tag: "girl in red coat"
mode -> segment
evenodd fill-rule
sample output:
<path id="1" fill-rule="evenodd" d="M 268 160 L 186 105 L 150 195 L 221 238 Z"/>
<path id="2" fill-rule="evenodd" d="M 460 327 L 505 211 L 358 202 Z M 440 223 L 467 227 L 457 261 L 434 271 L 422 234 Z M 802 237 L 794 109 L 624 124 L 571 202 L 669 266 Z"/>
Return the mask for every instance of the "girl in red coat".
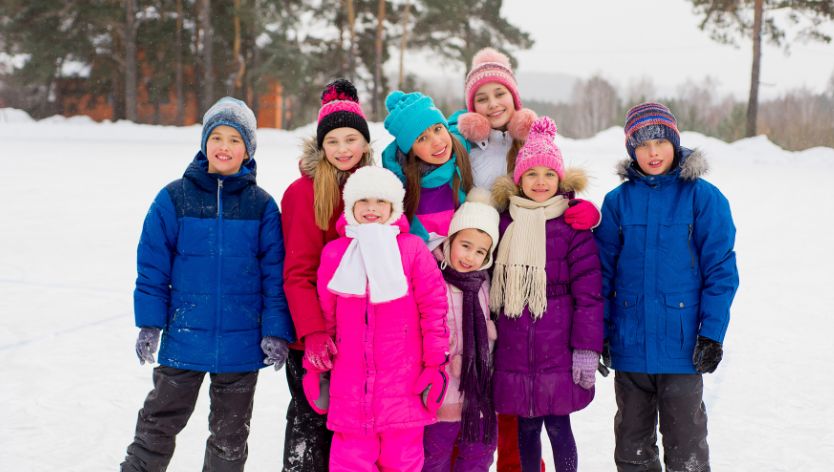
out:
<path id="1" fill-rule="evenodd" d="M 284 289 L 299 342 L 292 344 L 286 367 L 288 385 L 292 397 L 288 408 L 284 450 L 284 472 L 315 472 L 327 470 L 332 434 L 325 427 L 326 418 L 313 410 L 305 400 L 302 387 L 302 358 L 306 356 L 308 362 L 322 367 L 329 366 L 329 356 L 336 350 L 333 342 L 325 331 L 325 325 L 316 291 L 316 275 L 322 250 L 328 242 L 337 238 L 336 223 L 342 212 L 341 188 L 353 171 L 373 162 L 368 126 L 358 100 L 355 87 L 348 80 L 338 79 L 326 86 L 322 94 L 322 106 L 319 113 L 316 136 L 306 141 L 300 163 L 301 176 L 286 189 L 281 202 L 283 231 L 286 254 L 284 264 Z"/>

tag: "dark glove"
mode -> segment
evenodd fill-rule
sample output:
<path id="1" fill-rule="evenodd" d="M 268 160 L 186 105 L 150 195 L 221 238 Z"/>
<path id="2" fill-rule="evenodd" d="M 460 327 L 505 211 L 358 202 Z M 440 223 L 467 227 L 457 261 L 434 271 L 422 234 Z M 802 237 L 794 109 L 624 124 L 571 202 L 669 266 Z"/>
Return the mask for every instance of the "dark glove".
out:
<path id="1" fill-rule="evenodd" d="M 723 351 L 722 344 L 713 340 L 699 335 L 697 341 L 692 360 L 696 370 L 699 373 L 711 373 L 715 371 L 723 356 Z"/>
<path id="2" fill-rule="evenodd" d="M 610 369 L 612 366 L 610 350 L 610 344 L 608 340 L 604 340 L 603 349 L 600 357 L 600 361 L 597 367 L 598 372 L 604 377 L 607 377 L 610 373 Z"/>
<path id="3" fill-rule="evenodd" d="M 589 230 L 596 227 L 600 223 L 601 217 L 600 211 L 589 201 L 580 199 L 573 199 L 569 201 L 569 207 L 564 213 L 564 221 L 570 225 L 574 230 Z"/>
<path id="4" fill-rule="evenodd" d="M 142 366 L 146 362 L 152 364 L 155 362 L 154 354 L 157 350 L 161 331 L 160 328 L 150 327 L 142 327 L 137 338 L 135 349 L 136 349 L 136 354 Z"/>
<path id="5" fill-rule="evenodd" d="M 417 379 L 413 389 L 413 393 L 422 395 L 422 400 L 425 407 L 431 414 L 435 414 L 442 404 L 445 397 L 448 384 L 448 377 L 443 364 L 439 366 L 429 366 L 425 368 Z"/>
<path id="6" fill-rule="evenodd" d="M 276 371 L 280 370 L 283 366 L 287 358 L 289 349 L 287 340 L 272 336 L 267 336 L 262 339 L 260 346 L 266 357 L 263 362 L 267 365 L 273 365 Z"/>

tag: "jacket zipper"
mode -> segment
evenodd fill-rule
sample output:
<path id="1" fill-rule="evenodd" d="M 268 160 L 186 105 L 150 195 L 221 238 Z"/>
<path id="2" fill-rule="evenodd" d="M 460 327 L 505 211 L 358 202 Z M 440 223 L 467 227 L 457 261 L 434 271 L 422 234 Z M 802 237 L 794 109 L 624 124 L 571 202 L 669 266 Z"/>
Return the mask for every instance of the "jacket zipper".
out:
<path id="1" fill-rule="evenodd" d="M 220 335 L 222 310 L 221 297 L 222 299 L 222 275 L 223 237 L 223 217 L 222 198 L 223 180 L 218 178 L 217 200 L 218 258 L 217 263 L 216 298 L 215 335 L 215 369 L 219 368 L 220 344 Z"/>
<path id="2" fill-rule="evenodd" d="M 529 417 L 533 417 L 534 403 L 533 376 L 535 375 L 534 354 L 534 337 L 535 319 L 534 317 L 531 326 L 528 332 L 528 356 L 531 375 L 528 375 L 529 408 Z M 531 319 L 532 317 L 532 313 L 530 313 Z"/>
<path id="3" fill-rule="evenodd" d="M 695 269 L 695 262 L 694 253 L 692 250 L 691 244 L 693 233 L 693 225 L 689 223 L 688 228 L 688 248 L 690 255 L 691 268 Z"/>

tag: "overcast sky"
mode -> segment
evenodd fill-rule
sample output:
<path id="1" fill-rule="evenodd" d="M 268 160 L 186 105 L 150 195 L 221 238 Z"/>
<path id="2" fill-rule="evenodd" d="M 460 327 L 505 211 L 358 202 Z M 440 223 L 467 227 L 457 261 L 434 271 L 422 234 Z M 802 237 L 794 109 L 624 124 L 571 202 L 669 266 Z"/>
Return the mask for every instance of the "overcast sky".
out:
<path id="1" fill-rule="evenodd" d="M 699 17 L 693 13 L 691 1 L 681 0 L 505 0 L 502 12 L 511 22 L 530 33 L 536 42 L 531 50 L 518 52 L 519 66 L 517 72 L 562 72 L 586 78 L 597 72 L 622 87 L 642 76 L 650 76 L 658 89 L 673 89 L 690 77 L 699 80 L 708 75 L 718 80 L 720 91 L 746 98 L 749 88 L 752 57 L 752 42 L 746 41 L 739 49 L 712 41 L 707 33 L 698 29 Z M 790 57 L 771 45 L 763 50 L 760 94 L 764 97 L 778 95 L 789 89 L 806 86 L 815 92 L 825 90 L 834 70 L 834 45 L 822 43 L 792 43 Z"/>

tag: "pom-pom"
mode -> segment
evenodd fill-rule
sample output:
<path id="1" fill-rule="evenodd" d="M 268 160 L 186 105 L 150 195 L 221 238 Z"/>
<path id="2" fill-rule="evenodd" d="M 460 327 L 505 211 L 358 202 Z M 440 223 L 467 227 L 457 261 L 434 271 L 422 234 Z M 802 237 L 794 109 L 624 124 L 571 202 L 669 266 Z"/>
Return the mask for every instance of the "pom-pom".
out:
<path id="1" fill-rule="evenodd" d="M 530 133 L 541 134 L 546 136 L 552 139 L 556 136 L 557 132 L 557 128 L 555 124 L 552 119 L 546 116 L 542 116 L 537 119 L 533 123 L 530 128 Z"/>
<path id="2" fill-rule="evenodd" d="M 356 88 L 349 80 L 341 78 L 333 81 L 326 85 L 321 96 L 321 103 L 323 105 L 335 100 L 344 100 L 348 101 L 359 102 Z"/>
<path id="3" fill-rule="evenodd" d="M 512 138 L 523 141 L 527 139 L 533 122 L 538 118 L 535 112 L 527 108 L 522 108 L 514 113 L 507 126 L 509 132 Z"/>
<path id="4" fill-rule="evenodd" d="M 482 49 L 475 54 L 472 60 L 472 66 L 473 68 L 480 64 L 489 62 L 498 63 L 509 69 L 511 66 L 508 56 L 493 48 L 486 47 Z"/>
<path id="5" fill-rule="evenodd" d="M 482 115 L 474 112 L 468 112 L 460 115 L 458 119 L 458 129 L 467 140 L 475 142 L 483 141 L 488 139 L 491 128 L 488 119 Z"/>
<path id="6" fill-rule="evenodd" d="M 405 93 L 399 90 L 395 90 L 390 93 L 387 97 L 385 102 L 386 108 L 389 112 L 393 110 L 405 95 Z"/>
<path id="7" fill-rule="evenodd" d="M 478 187 L 473 187 L 468 194 L 466 198 L 466 202 L 480 203 L 492 206 L 491 195 L 490 191 L 484 188 Z"/>

